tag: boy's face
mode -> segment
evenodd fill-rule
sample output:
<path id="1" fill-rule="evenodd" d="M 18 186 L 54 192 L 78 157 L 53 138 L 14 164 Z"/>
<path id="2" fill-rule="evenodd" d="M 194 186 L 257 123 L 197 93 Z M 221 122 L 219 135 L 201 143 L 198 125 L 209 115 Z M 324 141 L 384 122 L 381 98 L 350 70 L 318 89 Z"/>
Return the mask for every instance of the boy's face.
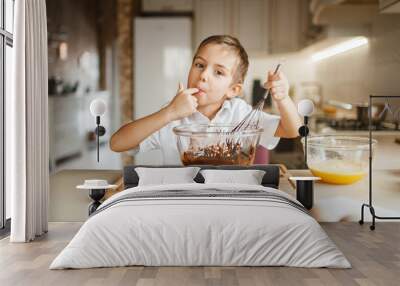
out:
<path id="1" fill-rule="evenodd" d="M 235 52 L 230 48 L 220 44 L 208 44 L 200 49 L 193 61 L 188 78 L 188 88 L 198 88 L 200 91 L 192 95 L 198 99 L 198 106 L 202 107 L 214 105 L 219 107 L 225 99 L 232 98 L 240 93 L 242 86 L 241 84 L 233 82 L 234 75 L 239 62 L 239 59 Z"/>

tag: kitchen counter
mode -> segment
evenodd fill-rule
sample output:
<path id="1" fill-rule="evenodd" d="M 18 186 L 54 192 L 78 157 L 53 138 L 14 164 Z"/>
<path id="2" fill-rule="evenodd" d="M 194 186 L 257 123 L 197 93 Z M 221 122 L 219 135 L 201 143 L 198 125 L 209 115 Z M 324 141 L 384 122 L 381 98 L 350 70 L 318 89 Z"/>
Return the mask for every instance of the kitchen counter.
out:
<path id="1" fill-rule="evenodd" d="M 63 170 L 50 176 L 50 190 L 49 221 L 60 222 L 85 221 L 87 218 L 87 208 L 91 201 L 86 190 L 77 190 L 76 185 L 82 184 L 85 179 L 106 179 L 110 183 L 115 182 L 121 175 L 121 171 L 103 170 Z M 368 176 L 360 181 L 351 185 L 332 185 L 319 182 L 315 182 L 314 193 L 314 206 L 310 213 L 320 222 L 346 221 L 358 221 L 360 218 L 360 208 L 363 203 L 368 202 Z M 396 170 L 374 170 L 373 177 L 373 201 L 376 208 L 376 213 L 381 216 L 400 216 L 400 169 Z M 281 176 L 280 185 L 280 189 L 296 197 L 295 190 L 288 180 L 289 176 L 310 176 L 309 170 L 290 170 Z M 371 217 L 367 209 L 366 216 L 366 221 L 369 221 Z"/>
<path id="2" fill-rule="evenodd" d="M 339 134 L 345 135 L 362 136 L 369 137 L 369 131 L 367 130 L 345 130 L 335 129 L 328 127 L 326 127 L 321 129 L 321 131 L 314 134 L 313 135 L 341 135 Z M 400 136 L 400 130 L 378 130 L 372 132 L 372 138 L 386 136 L 393 136 L 395 137 Z"/>
<path id="3" fill-rule="evenodd" d="M 349 221 L 359 221 L 361 213 L 361 205 L 368 202 L 368 175 L 361 180 L 351 185 L 336 185 L 328 184 L 318 181 L 314 184 L 314 205 L 311 211 L 313 217 L 322 222 Z M 395 216 L 400 217 L 400 168 L 396 170 L 373 170 L 373 205 L 378 216 Z M 290 170 L 281 181 L 280 189 L 296 197 L 295 189 L 288 181 L 288 177 L 293 176 L 308 176 L 312 175 L 310 171 L 306 170 Z M 371 217 L 368 207 L 365 210 L 365 221 L 371 221 Z"/>

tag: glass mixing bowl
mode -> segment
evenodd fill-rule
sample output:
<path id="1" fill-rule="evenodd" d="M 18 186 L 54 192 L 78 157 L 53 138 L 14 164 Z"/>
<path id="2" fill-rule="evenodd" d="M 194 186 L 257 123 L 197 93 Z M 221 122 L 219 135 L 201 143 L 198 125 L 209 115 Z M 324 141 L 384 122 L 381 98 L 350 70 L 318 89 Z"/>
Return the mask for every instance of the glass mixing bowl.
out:
<path id="1" fill-rule="evenodd" d="M 261 133 L 263 132 L 263 128 L 255 129 L 251 129 L 235 132 L 230 132 L 236 125 L 218 125 L 196 124 L 180 125 L 172 129 L 177 136 L 177 140 L 178 148 L 183 165 L 252 165 L 254 160 L 257 146 L 259 142 Z"/>
<path id="2" fill-rule="evenodd" d="M 320 177 L 323 182 L 335 184 L 351 184 L 363 178 L 368 171 L 369 153 L 369 138 L 338 135 L 324 135 L 322 136 L 312 136 L 307 138 L 307 157 L 308 167 L 315 176 Z M 372 138 L 372 156 L 374 152 L 377 141 Z M 304 138 L 302 138 L 303 147 L 304 145 Z"/>

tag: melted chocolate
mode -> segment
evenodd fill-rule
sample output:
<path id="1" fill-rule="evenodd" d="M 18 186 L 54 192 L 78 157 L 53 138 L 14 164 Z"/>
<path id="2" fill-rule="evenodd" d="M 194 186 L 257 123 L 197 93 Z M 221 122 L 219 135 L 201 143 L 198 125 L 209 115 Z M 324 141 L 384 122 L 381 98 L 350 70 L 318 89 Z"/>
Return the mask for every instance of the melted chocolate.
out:
<path id="1" fill-rule="evenodd" d="M 215 144 L 204 147 L 196 148 L 191 148 L 183 153 L 181 157 L 182 163 L 185 165 L 252 165 L 255 157 L 255 146 L 251 146 L 248 153 L 244 152 L 241 147 L 240 143 L 232 143 L 228 142 L 221 144 Z"/>

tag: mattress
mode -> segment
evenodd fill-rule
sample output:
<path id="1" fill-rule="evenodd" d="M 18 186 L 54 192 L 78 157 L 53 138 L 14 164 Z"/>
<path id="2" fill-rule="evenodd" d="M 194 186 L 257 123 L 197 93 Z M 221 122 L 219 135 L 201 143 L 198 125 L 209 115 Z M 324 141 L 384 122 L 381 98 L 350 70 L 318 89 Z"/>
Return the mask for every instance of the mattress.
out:
<path id="1" fill-rule="evenodd" d="M 192 184 L 141 186 L 127 189 L 108 199 L 99 208 L 84 224 L 72 240 L 52 262 L 50 269 L 106 267 L 114 267 L 135 265 L 154 266 L 277 266 L 350 268 L 350 264 L 343 254 L 301 204 L 288 194 L 276 189 L 262 186 L 233 184 Z"/>

